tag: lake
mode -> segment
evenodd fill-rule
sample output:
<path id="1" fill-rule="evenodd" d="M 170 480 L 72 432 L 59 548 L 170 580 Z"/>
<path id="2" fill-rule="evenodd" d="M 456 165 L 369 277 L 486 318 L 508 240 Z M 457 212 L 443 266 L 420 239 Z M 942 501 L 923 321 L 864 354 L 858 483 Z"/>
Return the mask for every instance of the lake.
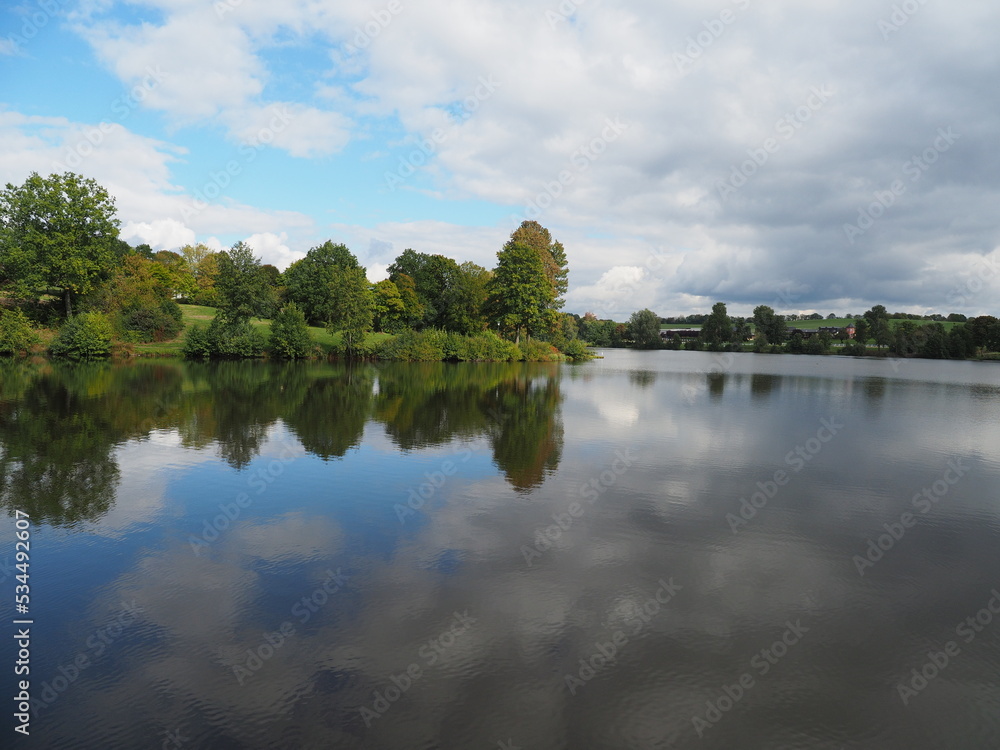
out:
<path id="1" fill-rule="evenodd" d="M 582 364 L 308 364 L 143 362 L 115 365 L 0 364 L 0 529 L 5 619 L 30 618 L 30 738 L 17 737 L 9 705 L 3 731 L 22 748 L 523 748 L 826 748 L 1000 748 L 1000 365 L 989 363 L 604 350 L 604 359 Z M 30 603 L 26 614 L 14 613 L 16 510 L 30 516 Z M 3 667 L 5 695 L 16 697 L 18 648 L 8 634 Z"/>

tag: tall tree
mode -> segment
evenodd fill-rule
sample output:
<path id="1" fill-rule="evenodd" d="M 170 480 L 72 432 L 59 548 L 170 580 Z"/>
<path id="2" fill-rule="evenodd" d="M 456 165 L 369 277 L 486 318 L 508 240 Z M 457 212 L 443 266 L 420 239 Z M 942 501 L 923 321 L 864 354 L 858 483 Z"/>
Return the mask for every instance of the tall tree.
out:
<path id="1" fill-rule="evenodd" d="M 712 307 L 712 312 L 702 326 L 701 339 L 710 345 L 717 346 L 730 341 L 732 336 L 732 324 L 727 312 L 726 303 L 718 302 Z"/>
<path id="2" fill-rule="evenodd" d="M 66 316 L 71 317 L 75 299 L 89 292 L 102 280 L 109 276 L 115 265 L 119 223 L 116 217 L 114 200 L 105 189 L 93 180 L 70 172 L 43 178 L 33 172 L 20 187 L 8 183 L 0 195 L 0 263 L 5 269 L 0 276 L 8 276 L 15 284 L 14 290 L 19 296 L 36 298 L 52 290 L 62 297 Z"/>
<path id="3" fill-rule="evenodd" d="M 383 279 L 372 286 L 373 298 L 373 327 L 378 331 L 394 333 L 403 327 L 406 310 L 403 299 L 396 284 L 388 279 Z"/>
<path id="4" fill-rule="evenodd" d="M 512 234 L 506 245 L 521 244 L 529 246 L 538 253 L 545 270 L 545 275 L 552 287 L 551 309 L 557 310 L 562 308 L 568 287 L 568 271 L 566 254 L 562 244 L 552 239 L 550 232 L 536 221 L 524 221 Z"/>
<path id="5" fill-rule="evenodd" d="M 260 259 L 254 256 L 252 247 L 241 241 L 233 245 L 229 251 L 220 253 L 218 278 L 216 284 L 220 296 L 221 308 L 220 312 L 226 320 L 232 323 L 248 321 L 252 317 L 263 318 L 268 317 L 274 312 L 275 304 L 273 294 L 262 269 Z"/>
<path id="6" fill-rule="evenodd" d="M 334 301 L 330 296 L 330 285 L 338 271 L 361 268 L 357 259 L 344 244 L 335 244 L 328 240 L 322 244 L 309 250 L 306 257 L 292 264 L 283 274 L 284 283 L 287 288 L 287 300 L 297 304 L 313 324 L 326 324 L 332 321 L 334 314 Z"/>
<path id="7" fill-rule="evenodd" d="M 502 334 L 519 342 L 522 334 L 529 336 L 549 328 L 549 313 L 552 303 L 553 287 L 546 276 L 544 266 L 538 252 L 529 246 L 517 243 L 508 243 L 498 254 L 498 264 L 488 285 L 487 307 L 489 320 L 499 327 Z"/>
<path id="8" fill-rule="evenodd" d="M 638 348 L 653 348 L 661 345 L 659 316 L 649 309 L 643 309 L 632 314 L 629 324 L 629 335 Z"/>
<path id="9" fill-rule="evenodd" d="M 753 321 L 756 331 L 765 335 L 768 343 L 779 345 L 785 342 L 787 335 L 787 327 L 784 316 L 775 314 L 775 312 L 770 306 L 760 305 L 753 309 Z"/>
<path id="10" fill-rule="evenodd" d="M 329 286 L 329 294 L 332 301 L 332 316 L 328 326 L 331 331 L 340 332 L 345 350 L 350 353 L 354 352 L 364 340 L 366 334 L 372 327 L 374 311 L 374 297 L 363 267 L 336 269 Z"/>
<path id="11" fill-rule="evenodd" d="M 864 317 L 868 323 L 871 337 L 874 339 L 876 344 L 880 349 L 890 344 L 892 340 L 892 334 L 888 324 L 889 316 L 887 310 L 883 305 L 875 305 L 864 313 Z"/>

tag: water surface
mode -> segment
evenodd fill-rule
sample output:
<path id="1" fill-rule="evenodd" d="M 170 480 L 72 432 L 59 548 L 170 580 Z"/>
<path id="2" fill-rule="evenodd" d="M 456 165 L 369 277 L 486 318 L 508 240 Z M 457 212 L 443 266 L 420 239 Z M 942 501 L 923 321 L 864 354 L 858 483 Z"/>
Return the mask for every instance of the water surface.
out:
<path id="1" fill-rule="evenodd" d="M 1000 452 L 1000 366 L 981 363 L 606 350 L 604 359 L 581 365 L 145 363 L 89 366 L 0 364 L 0 491 L 5 617 L 14 620 L 13 510 L 31 515 L 32 692 L 37 708 L 25 746 L 45 748 L 830 748 L 997 748 L 1000 744 Z M 4 666 L 4 687 L 16 693 L 11 669 Z"/>

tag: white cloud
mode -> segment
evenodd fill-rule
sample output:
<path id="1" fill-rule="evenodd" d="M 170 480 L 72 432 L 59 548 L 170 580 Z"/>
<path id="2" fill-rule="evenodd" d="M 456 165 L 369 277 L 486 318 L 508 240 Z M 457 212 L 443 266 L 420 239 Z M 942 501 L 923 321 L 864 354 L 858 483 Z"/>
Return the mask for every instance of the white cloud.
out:
<path id="1" fill-rule="evenodd" d="M 174 250 L 189 244 L 194 244 L 196 240 L 194 231 L 174 219 L 162 219 L 149 222 L 129 222 L 121 227 L 120 237 L 134 245 L 144 243 L 148 244 L 155 250 Z"/>

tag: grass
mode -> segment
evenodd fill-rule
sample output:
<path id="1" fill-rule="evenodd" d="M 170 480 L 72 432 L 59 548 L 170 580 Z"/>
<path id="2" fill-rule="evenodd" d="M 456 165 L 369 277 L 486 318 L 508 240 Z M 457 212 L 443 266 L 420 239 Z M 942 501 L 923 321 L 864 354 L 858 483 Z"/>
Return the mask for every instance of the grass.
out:
<path id="1" fill-rule="evenodd" d="M 134 344 L 133 349 L 135 355 L 145 357 L 182 356 L 183 339 L 186 329 L 192 325 L 208 325 L 215 316 L 216 308 L 195 305 L 181 304 L 183 329 L 176 338 L 170 341 Z M 321 327 L 310 326 L 309 331 L 313 341 L 327 351 L 340 343 L 340 333 L 332 333 Z M 254 319 L 250 323 L 259 329 L 266 335 L 270 333 L 271 321 Z M 385 333 L 368 333 L 368 343 L 381 341 L 392 336 Z"/>

